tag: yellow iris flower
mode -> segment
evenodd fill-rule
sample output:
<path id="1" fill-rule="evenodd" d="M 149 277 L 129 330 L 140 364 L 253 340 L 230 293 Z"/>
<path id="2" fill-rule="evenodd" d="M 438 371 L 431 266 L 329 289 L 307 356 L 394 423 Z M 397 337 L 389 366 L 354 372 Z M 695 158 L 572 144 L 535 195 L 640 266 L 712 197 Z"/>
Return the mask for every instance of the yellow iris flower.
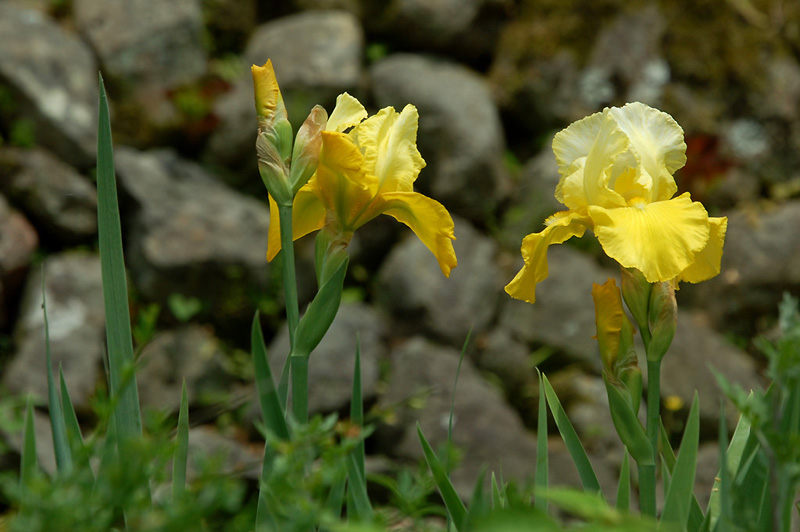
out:
<path id="1" fill-rule="evenodd" d="M 641 103 L 630 103 L 621 108 L 612 107 L 573 123 L 554 137 L 553 148 L 561 177 L 554 196 L 569 209 L 557 213 L 546 220 L 544 230 L 524 237 L 522 244 L 523 268 L 505 288 L 512 297 L 534 303 L 535 286 L 548 276 L 546 253 L 548 245 L 562 243 L 575 235 L 581 237 L 587 228 L 594 232 L 607 255 L 625 267 L 640 270 L 649 283 L 674 280 L 696 283 L 718 275 L 728 218 L 711 218 L 701 203 L 692 201 L 688 192 L 674 198 L 677 188 L 673 175 L 686 161 L 683 131 L 671 116 Z"/>
<path id="2" fill-rule="evenodd" d="M 321 134 L 322 140 L 317 170 L 305 185 L 300 188 L 293 202 L 293 236 L 295 240 L 309 233 L 324 228 L 343 245 L 347 245 L 356 229 L 380 214 L 387 214 L 408 226 L 435 256 L 444 275 L 448 276 L 457 263 L 452 243 L 455 238 L 453 219 L 439 202 L 413 191 L 413 184 L 425 163 L 416 146 L 418 112 L 414 106 L 408 105 L 399 113 L 390 106 L 370 117 L 357 99 L 345 93 L 338 97 L 336 106 Z M 274 200 L 270 197 L 271 214 L 267 258 L 272 261 L 280 249 L 278 210 Z"/>

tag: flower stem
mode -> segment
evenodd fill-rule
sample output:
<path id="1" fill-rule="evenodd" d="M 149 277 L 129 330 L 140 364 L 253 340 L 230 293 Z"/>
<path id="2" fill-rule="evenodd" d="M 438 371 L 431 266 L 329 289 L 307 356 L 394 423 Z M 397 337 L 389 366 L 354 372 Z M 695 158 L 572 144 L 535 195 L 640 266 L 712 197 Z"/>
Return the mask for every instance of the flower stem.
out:
<path id="1" fill-rule="evenodd" d="M 284 291 L 285 297 L 285 304 L 290 340 L 290 354 L 294 347 L 296 331 L 299 320 L 299 305 L 298 301 L 294 249 L 292 219 L 292 205 L 278 205 L 279 212 Z M 283 405 L 286 405 L 288 390 L 289 375 L 292 371 L 291 357 L 287 356 L 281 375 L 278 390 L 279 397 Z M 293 390 L 293 400 L 296 392 Z"/>
<path id="2" fill-rule="evenodd" d="M 640 503 L 642 513 L 656 517 L 656 503 L 655 499 L 656 485 L 656 465 L 658 461 L 658 448 L 660 425 L 660 386 L 661 360 L 655 361 L 648 360 L 647 365 L 648 370 L 647 375 L 647 393 L 646 432 L 652 446 L 654 461 L 654 465 L 640 467 L 640 472 L 646 475 L 640 479 Z M 645 467 L 648 471 L 642 471 Z"/>
<path id="3" fill-rule="evenodd" d="M 308 356 L 291 356 L 292 403 L 292 413 L 295 421 L 305 425 L 308 421 Z"/>

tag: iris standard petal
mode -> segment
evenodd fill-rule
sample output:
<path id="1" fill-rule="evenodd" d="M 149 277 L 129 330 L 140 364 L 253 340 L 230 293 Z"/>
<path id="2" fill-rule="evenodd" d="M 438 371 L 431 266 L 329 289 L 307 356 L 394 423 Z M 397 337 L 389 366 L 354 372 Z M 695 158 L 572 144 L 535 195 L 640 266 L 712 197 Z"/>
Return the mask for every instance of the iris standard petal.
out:
<path id="1" fill-rule="evenodd" d="M 686 159 L 685 153 L 686 149 L 682 129 L 670 115 L 641 103 L 635 101 L 620 108 L 613 108 L 608 111 L 629 140 L 631 149 L 639 163 L 639 171 L 647 174 L 652 181 L 649 202 L 666 201 L 678 191 L 672 174 L 685 165 Z"/>
<path id="2" fill-rule="evenodd" d="M 625 202 L 621 196 L 609 188 L 610 170 L 617 158 L 627 150 L 628 144 L 627 138 L 605 110 L 598 119 L 585 127 L 572 129 L 572 125 L 558 134 L 554 140 L 554 150 L 563 150 L 565 145 L 571 146 L 571 153 L 576 154 L 578 149 L 589 147 L 584 159 L 578 158 L 573 162 L 562 176 L 556 191 L 556 198 L 572 210 L 577 211 L 585 210 L 588 205 L 599 205 L 605 207 L 623 206 Z M 578 135 L 594 134 L 592 139 L 578 138 Z"/>
<path id="3" fill-rule="evenodd" d="M 603 111 L 591 115 L 575 122 L 555 135 L 552 144 L 552 148 L 556 158 L 559 173 L 563 176 L 569 173 L 571 166 L 579 159 L 587 157 L 597 136 L 599 131 L 606 119 L 607 112 Z"/>
<path id="4" fill-rule="evenodd" d="M 610 209 L 594 206 L 589 206 L 588 213 L 594 224 L 594 231 L 606 254 L 625 267 L 639 269 L 650 283 L 672 280 L 692 264 L 696 254 L 705 247 L 709 239 L 710 232 L 708 214 L 700 202 L 692 202 L 688 192 L 671 200 L 647 204 L 643 202 L 637 206 Z"/>
<path id="5" fill-rule="evenodd" d="M 361 123 L 356 130 L 356 141 L 364 154 L 367 172 L 377 176 L 379 190 L 389 192 L 402 191 L 409 192 L 413 191 L 413 184 L 425 163 L 418 150 L 416 144 L 418 125 L 418 113 L 416 108 L 409 104 L 399 114 L 391 107 L 384 108 L 377 114 Z"/>
<path id="6" fill-rule="evenodd" d="M 547 227 L 542 232 L 530 234 L 523 239 L 521 249 L 524 265 L 511 282 L 505 287 L 505 291 L 513 297 L 531 303 L 535 303 L 535 286 L 547 277 L 549 273 L 546 254 L 549 246 L 553 244 L 560 244 L 574 236 L 581 237 L 586 230 L 588 219 L 568 211 L 554 214 L 549 220 Z"/>
<path id="7" fill-rule="evenodd" d="M 294 199 L 292 211 L 292 217 L 293 241 L 323 227 L 326 219 L 326 211 L 325 207 L 312 186 L 306 185 L 300 189 Z M 268 230 L 268 241 L 267 260 L 271 261 L 281 249 L 280 228 L 280 223 L 277 204 L 270 195 L 269 199 L 270 213 L 270 224 Z"/>
<path id="8" fill-rule="evenodd" d="M 345 92 L 339 95 L 336 101 L 336 105 L 328 120 L 326 129 L 330 131 L 343 132 L 348 128 L 356 125 L 366 118 L 368 114 L 362 104 L 354 97 Z"/>
<path id="9" fill-rule="evenodd" d="M 727 217 L 720 218 L 709 218 L 710 228 L 710 235 L 706 246 L 699 252 L 695 255 L 694 262 L 685 270 L 679 276 L 678 281 L 696 283 L 704 281 L 713 277 L 719 274 L 723 249 L 727 226 Z"/>
<path id="10" fill-rule="evenodd" d="M 454 233 L 454 224 L 452 218 L 444 206 L 435 200 L 415 192 L 392 192 L 379 195 L 375 203 L 375 210 L 393 217 L 400 222 L 408 226 L 435 256 L 444 275 L 449 278 L 451 270 L 457 266 L 457 261 L 452 242 L 455 238 Z"/>

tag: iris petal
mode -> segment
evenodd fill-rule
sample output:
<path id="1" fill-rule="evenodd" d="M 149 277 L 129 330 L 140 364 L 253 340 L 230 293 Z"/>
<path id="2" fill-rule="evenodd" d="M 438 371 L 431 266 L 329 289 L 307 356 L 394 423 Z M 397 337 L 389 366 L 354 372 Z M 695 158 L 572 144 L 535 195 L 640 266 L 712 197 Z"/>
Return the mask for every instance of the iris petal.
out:
<path id="1" fill-rule="evenodd" d="M 435 256 L 444 275 L 449 277 L 450 271 L 458 265 L 452 242 L 455 238 L 453 220 L 442 204 L 417 192 L 392 192 L 382 194 L 376 199 L 375 210 L 393 217 L 400 222 L 408 226 Z"/>
<path id="2" fill-rule="evenodd" d="M 581 237 L 586 229 L 586 219 L 571 212 L 563 212 L 555 215 L 549 219 L 549 224 L 542 232 L 530 234 L 523 239 L 521 249 L 524 265 L 511 282 L 505 287 L 505 291 L 513 297 L 531 303 L 535 303 L 535 286 L 547 277 L 549 273 L 546 254 L 549 246 L 553 244 L 560 244 L 574 236 Z"/>
<path id="3" fill-rule="evenodd" d="M 631 149 L 639 162 L 640 172 L 647 174 L 651 181 L 651 193 L 650 202 L 663 201 L 672 197 L 678 191 L 672 174 L 686 163 L 686 145 L 683 139 L 683 130 L 670 115 L 635 101 L 620 108 L 611 108 L 609 112 L 619 127 L 629 139 Z"/>
<path id="4" fill-rule="evenodd" d="M 699 252 L 695 256 L 694 262 L 685 270 L 679 276 L 678 281 L 696 283 L 709 279 L 719 274 L 723 249 L 727 226 L 727 218 L 723 217 L 721 218 L 709 218 L 710 228 L 710 235 L 707 245 Z"/>
<path id="5" fill-rule="evenodd" d="M 357 99 L 345 92 L 341 94 L 337 97 L 336 105 L 328 120 L 326 129 L 330 131 L 340 132 L 344 132 L 347 128 L 355 126 L 368 116 L 367 112 L 363 106 Z"/>
<path id="6" fill-rule="evenodd" d="M 356 130 L 356 141 L 363 152 L 367 171 L 378 178 L 379 190 L 389 192 L 400 191 L 413 192 L 413 184 L 425 163 L 416 146 L 418 123 L 418 112 L 414 106 L 407 105 L 399 115 L 393 108 L 388 107 L 361 123 Z"/>
<path id="7" fill-rule="evenodd" d="M 630 207 L 608 209 L 591 205 L 587 211 L 594 224 L 594 231 L 606 254 L 625 267 L 639 269 L 650 283 L 667 281 L 676 277 L 694 262 L 696 254 L 706 247 L 710 234 L 708 214 L 700 202 L 692 202 L 689 193 L 670 200 Z"/>

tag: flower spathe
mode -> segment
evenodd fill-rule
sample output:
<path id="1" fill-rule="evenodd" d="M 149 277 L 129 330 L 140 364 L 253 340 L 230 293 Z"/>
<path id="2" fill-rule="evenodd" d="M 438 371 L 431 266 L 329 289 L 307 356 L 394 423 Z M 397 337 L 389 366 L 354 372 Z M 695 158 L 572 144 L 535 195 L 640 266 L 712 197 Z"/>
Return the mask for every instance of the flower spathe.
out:
<path id="1" fill-rule="evenodd" d="M 535 286 L 548 276 L 546 253 L 548 245 L 562 243 L 574 236 L 581 237 L 587 228 L 594 232 L 607 255 L 625 267 L 640 270 L 649 283 L 675 280 L 696 283 L 719 274 L 727 218 L 711 218 L 701 203 L 692 201 L 688 192 L 674 198 L 677 188 L 673 175 L 686 162 L 683 129 L 667 114 L 637 102 L 619 108 L 611 107 L 576 122 L 554 136 L 553 147 L 561 177 L 554 196 L 568 208 L 549 217 L 542 232 L 528 235 L 522 242 L 523 268 L 505 288 L 511 296 L 531 303 L 535 302 Z"/>
<path id="2" fill-rule="evenodd" d="M 386 214 L 407 225 L 435 256 L 443 273 L 448 276 L 457 263 L 452 243 L 455 238 L 452 218 L 440 203 L 413 190 L 413 184 L 425 163 L 416 147 L 418 113 L 414 106 L 408 105 L 399 113 L 390 106 L 370 117 L 357 99 L 345 93 L 337 97 L 337 104 L 321 134 L 322 141 L 316 173 L 298 191 L 293 204 L 293 238 L 297 239 L 311 232 L 324 228 L 337 240 L 346 246 L 355 230 L 380 214 Z M 271 214 L 267 258 L 271 261 L 280 249 L 279 227 L 275 205 L 271 197 Z"/>

